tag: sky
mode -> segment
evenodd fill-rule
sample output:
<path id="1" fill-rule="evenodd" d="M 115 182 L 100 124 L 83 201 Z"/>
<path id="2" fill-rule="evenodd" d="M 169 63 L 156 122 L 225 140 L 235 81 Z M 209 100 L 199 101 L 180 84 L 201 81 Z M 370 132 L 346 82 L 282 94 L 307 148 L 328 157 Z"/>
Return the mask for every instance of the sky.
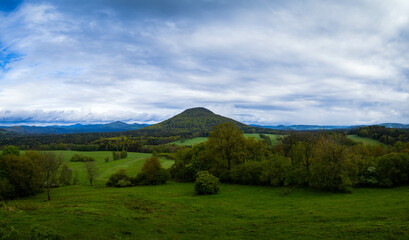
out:
<path id="1" fill-rule="evenodd" d="M 275 125 L 281 124 L 354 125 L 390 122 L 409 123 L 409 0 L 393 0 L 298 1 L 236 0 L 66 0 L 62 1 L 40 0 L 0 0 L 0 125 L 21 124 L 42 125 L 46 124 L 103 123 L 115 121 L 153 123 L 164 120 L 188 108 L 205 107 L 216 113 L 248 124 Z"/>

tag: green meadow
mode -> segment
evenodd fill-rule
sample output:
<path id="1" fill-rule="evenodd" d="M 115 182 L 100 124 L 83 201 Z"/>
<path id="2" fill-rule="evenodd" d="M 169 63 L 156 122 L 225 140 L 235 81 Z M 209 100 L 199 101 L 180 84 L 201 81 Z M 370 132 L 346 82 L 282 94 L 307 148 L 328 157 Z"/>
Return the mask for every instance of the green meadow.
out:
<path id="1" fill-rule="evenodd" d="M 353 194 L 337 194 L 301 189 L 276 188 L 257 186 L 247 186 L 223 184 L 218 194 L 209 196 L 194 196 L 193 191 L 193 183 L 179 183 L 171 182 L 165 185 L 124 188 L 89 187 L 84 184 L 52 189 L 52 200 L 48 203 L 44 193 L 29 198 L 11 201 L 0 209 L 0 226 L 22 236 L 28 236 L 33 229 L 39 232 L 52 233 L 58 235 L 64 239 L 334 239 L 338 238 L 357 239 L 406 239 L 409 235 L 409 187 L 402 187 L 391 189 L 356 189 Z"/>
<path id="2" fill-rule="evenodd" d="M 251 186 L 222 184 L 220 192 L 216 195 L 204 196 L 194 196 L 194 184 L 172 182 L 157 186 L 143 186 L 124 188 L 108 188 L 103 185 L 111 173 L 121 168 L 125 168 L 131 176 L 140 171 L 144 161 L 151 154 L 129 153 L 126 159 L 104 162 L 105 156 L 110 156 L 111 152 L 84 152 L 62 151 L 70 168 L 79 171 L 80 184 L 51 189 L 51 201 L 47 201 L 46 193 L 41 193 L 35 196 L 11 201 L 0 206 L 0 228 L 9 234 L 9 239 L 25 239 L 34 232 L 43 236 L 58 236 L 64 239 L 334 239 L 338 238 L 357 239 L 407 239 L 409 235 L 409 186 L 390 189 L 355 189 L 352 194 L 336 194 L 301 188 Z M 82 163 L 69 162 L 70 157 L 76 153 L 95 157 L 100 174 L 94 187 L 89 186 Z M 163 166 L 169 167 L 174 163 L 169 160 L 161 159 Z"/>
<path id="3" fill-rule="evenodd" d="M 146 158 L 150 157 L 153 154 L 146 153 L 142 153 L 128 152 L 128 158 L 113 161 L 112 152 L 104 151 L 87 152 L 71 151 L 55 151 L 55 152 L 63 154 L 65 162 L 73 171 L 78 171 L 80 183 L 85 184 L 89 184 L 86 174 L 83 162 L 71 162 L 69 161 L 74 154 L 79 154 L 88 156 L 93 157 L 98 168 L 98 175 L 96 179 L 95 184 L 104 185 L 108 179 L 110 175 L 111 175 L 120 169 L 126 169 L 129 176 L 136 176 L 142 167 Z M 173 164 L 173 160 L 168 160 L 160 157 L 160 161 L 163 167 L 168 168 Z M 109 162 L 105 162 L 105 157 L 109 157 Z"/>
<path id="4" fill-rule="evenodd" d="M 369 138 L 361 137 L 357 135 L 348 135 L 347 137 L 352 140 L 363 143 L 365 145 L 382 146 L 386 146 L 386 145 L 382 143 L 377 140 Z"/>
<path id="5" fill-rule="evenodd" d="M 196 138 L 184 140 L 181 140 L 170 143 L 170 144 L 174 144 L 182 146 L 192 146 L 192 145 L 207 141 L 207 137 L 198 137 Z M 272 141 L 273 146 L 279 140 L 277 139 L 281 137 L 284 135 L 274 134 L 265 134 L 263 135 L 269 136 Z M 248 138 L 250 137 L 254 137 L 256 139 L 261 139 L 258 133 L 244 133 L 244 136 Z"/>

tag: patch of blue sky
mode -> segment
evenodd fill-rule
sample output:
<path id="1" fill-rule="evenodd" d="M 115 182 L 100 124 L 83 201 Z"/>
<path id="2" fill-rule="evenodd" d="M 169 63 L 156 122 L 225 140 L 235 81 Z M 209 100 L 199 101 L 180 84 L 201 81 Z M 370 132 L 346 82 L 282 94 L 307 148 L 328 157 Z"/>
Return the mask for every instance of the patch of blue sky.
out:
<path id="1" fill-rule="evenodd" d="M 13 62 L 18 61 L 24 56 L 22 55 L 14 52 L 10 52 L 7 48 L 2 48 L 0 42 L 0 70 L 2 71 L 6 71 L 8 70 L 7 66 L 8 64 Z"/>
<path id="2" fill-rule="evenodd" d="M 0 12 L 10 12 L 17 8 L 23 1 L 24 0 L 1 0 L 0 3 Z"/>

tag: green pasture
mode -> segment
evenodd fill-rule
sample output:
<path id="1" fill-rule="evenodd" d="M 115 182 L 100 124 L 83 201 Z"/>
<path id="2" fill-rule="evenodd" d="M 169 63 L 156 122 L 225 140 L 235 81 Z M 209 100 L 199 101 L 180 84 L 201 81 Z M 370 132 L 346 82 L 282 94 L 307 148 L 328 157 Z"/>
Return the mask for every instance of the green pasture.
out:
<path id="1" fill-rule="evenodd" d="M 93 157 L 98 168 L 98 175 L 95 182 L 96 185 L 104 185 L 110 176 L 121 168 L 126 169 L 129 176 L 135 176 L 139 172 L 142 167 L 144 163 L 146 158 L 150 157 L 153 154 L 145 153 L 140 153 L 128 152 L 128 158 L 113 161 L 112 152 L 104 151 L 87 152 L 73 151 L 55 151 L 55 152 L 63 154 L 65 162 L 74 172 L 78 171 L 79 176 L 80 184 L 89 184 L 85 170 L 83 162 L 70 162 L 71 157 L 75 154 L 79 154 L 87 156 Z M 160 162 L 164 168 L 169 168 L 173 163 L 174 161 L 160 158 Z M 105 162 L 105 156 L 110 158 L 109 162 Z"/>
<path id="2" fill-rule="evenodd" d="M 0 228 L 13 235 L 13 239 L 27 239 L 33 228 L 37 233 L 58 235 L 64 239 L 274 239 L 407 239 L 409 235 L 409 186 L 390 189 L 355 189 L 352 194 L 336 194 L 300 188 L 296 189 L 222 184 L 219 194 L 208 196 L 197 196 L 193 195 L 194 183 L 169 183 L 165 185 L 122 188 L 91 187 L 83 184 L 52 189 L 52 200 L 48 203 L 45 192 L 32 197 L 12 201 L 0 207 Z"/>
<path id="3" fill-rule="evenodd" d="M 196 138 L 184 140 L 181 141 L 181 140 L 170 143 L 170 144 L 174 144 L 182 146 L 192 146 L 192 145 L 207 141 L 207 137 L 198 137 Z M 273 145 L 277 143 L 279 137 L 281 137 L 284 135 L 272 134 L 265 134 L 263 135 L 269 136 L 272 141 L 272 143 Z M 248 138 L 250 137 L 254 137 L 256 139 L 261 139 L 258 133 L 245 133 L 244 136 Z"/>
<path id="4" fill-rule="evenodd" d="M 361 137 L 357 135 L 348 135 L 347 137 L 352 140 L 363 143 L 365 145 L 381 146 L 385 146 L 386 145 L 382 143 L 377 140 L 369 138 Z"/>

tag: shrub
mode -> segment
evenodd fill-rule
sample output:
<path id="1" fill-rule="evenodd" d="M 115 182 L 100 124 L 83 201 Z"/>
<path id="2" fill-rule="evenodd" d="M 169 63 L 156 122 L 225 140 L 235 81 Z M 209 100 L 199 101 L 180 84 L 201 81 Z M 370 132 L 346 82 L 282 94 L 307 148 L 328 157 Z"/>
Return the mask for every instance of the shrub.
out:
<path id="1" fill-rule="evenodd" d="M 105 157 L 104 161 L 107 162 L 109 162 L 109 158 L 110 159 L 108 155 L 107 157 Z"/>
<path id="2" fill-rule="evenodd" d="M 127 158 L 127 154 L 128 155 L 126 150 L 122 150 L 120 154 L 120 158 L 122 159 Z"/>
<path id="3" fill-rule="evenodd" d="M 126 179 L 121 179 L 121 181 L 120 179 L 116 185 L 116 187 L 128 187 L 132 186 L 132 184 L 130 180 Z"/>
<path id="4" fill-rule="evenodd" d="M 132 181 L 135 185 L 152 185 L 165 184 L 170 178 L 170 174 L 168 170 L 162 168 L 158 158 L 157 157 L 156 155 L 146 159 L 141 171 Z"/>
<path id="5" fill-rule="evenodd" d="M 69 160 L 72 162 L 84 162 L 95 161 L 95 159 L 91 157 L 87 156 L 85 156 L 78 154 L 74 154 L 72 158 Z"/>
<path id="6" fill-rule="evenodd" d="M 195 183 L 195 190 L 196 194 L 201 195 L 214 194 L 218 192 L 219 190 L 219 179 L 216 177 L 212 175 L 207 171 L 201 171 L 203 172 L 198 172 L 197 177 Z"/>
<path id="7" fill-rule="evenodd" d="M 124 187 L 124 184 L 125 186 L 127 182 L 131 183 L 130 180 L 131 179 L 127 176 L 126 171 L 125 169 L 119 169 L 116 173 L 112 174 L 106 184 L 106 186 L 111 187 Z M 120 182 L 121 180 L 121 184 Z"/>

